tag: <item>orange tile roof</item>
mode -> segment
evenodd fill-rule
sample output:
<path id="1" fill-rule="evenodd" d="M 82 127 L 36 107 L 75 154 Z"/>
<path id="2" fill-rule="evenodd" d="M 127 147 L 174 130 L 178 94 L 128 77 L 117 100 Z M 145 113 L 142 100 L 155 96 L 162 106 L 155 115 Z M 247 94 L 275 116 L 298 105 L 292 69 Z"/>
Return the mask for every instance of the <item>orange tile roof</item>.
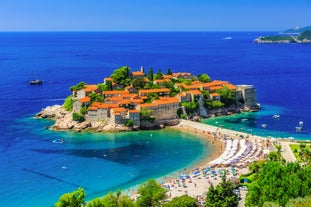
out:
<path id="1" fill-rule="evenodd" d="M 125 104 L 130 104 L 132 102 L 129 100 L 123 100 L 119 102 L 120 105 Z"/>
<path id="2" fill-rule="evenodd" d="M 139 105 L 141 108 L 150 107 L 158 106 L 158 104 L 156 103 L 148 103 L 144 104 L 139 104 Z"/>
<path id="3" fill-rule="evenodd" d="M 154 80 L 155 83 L 161 83 L 166 82 L 170 82 L 170 79 L 157 79 L 159 80 Z"/>
<path id="4" fill-rule="evenodd" d="M 210 96 L 215 97 L 217 97 L 221 95 L 218 93 L 211 93 Z"/>
<path id="5" fill-rule="evenodd" d="M 185 89 L 199 89 L 200 87 L 200 85 L 187 85 L 183 83 L 180 85 Z"/>
<path id="6" fill-rule="evenodd" d="M 117 104 L 110 104 L 104 103 L 100 105 L 99 104 L 98 108 L 107 108 L 105 109 L 110 108 L 116 108 L 120 106 Z"/>
<path id="7" fill-rule="evenodd" d="M 115 112 L 112 114 L 119 116 L 120 116 L 120 113 L 119 112 Z"/>
<path id="8" fill-rule="evenodd" d="M 118 95 L 119 94 L 120 95 L 125 94 L 129 94 L 129 91 L 104 91 L 103 94 L 106 95 Z"/>
<path id="9" fill-rule="evenodd" d="M 101 105 L 101 103 L 99 102 L 93 102 L 92 105 L 92 107 L 97 107 Z"/>
<path id="10" fill-rule="evenodd" d="M 91 100 L 91 98 L 87 96 L 86 96 L 83 98 L 79 99 L 79 102 L 84 103 L 90 102 Z"/>
<path id="11" fill-rule="evenodd" d="M 176 72 L 178 73 L 173 73 L 172 75 L 173 77 L 184 76 L 191 76 L 191 73 L 183 72 Z"/>
<path id="12" fill-rule="evenodd" d="M 123 97 L 118 96 L 116 97 L 111 97 L 104 99 L 107 101 L 119 101 L 123 100 Z"/>
<path id="13" fill-rule="evenodd" d="M 97 111 L 98 108 L 96 107 L 88 107 L 88 111 Z"/>
<path id="14" fill-rule="evenodd" d="M 162 88 L 158 89 L 153 89 L 143 90 L 139 90 L 139 93 L 154 93 L 165 92 L 169 92 L 171 91 L 167 88 Z"/>
<path id="15" fill-rule="evenodd" d="M 126 109 L 122 107 L 117 107 L 119 108 L 113 108 L 112 110 L 115 112 L 126 112 Z"/>
<path id="16" fill-rule="evenodd" d="M 214 86 L 209 88 L 211 89 L 209 90 L 215 90 L 222 89 L 224 87 L 222 86 Z"/>
<path id="17" fill-rule="evenodd" d="M 127 112 L 132 113 L 140 113 L 140 110 L 130 110 Z"/>
<path id="18" fill-rule="evenodd" d="M 227 84 L 226 86 L 231 90 L 236 90 L 238 88 L 232 84 Z"/>
<path id="19" fill-rule="evenodd" d="M 149 98 L 146 96 L 140 96 L 140 98 L 144 100 Z"/>
<path id="20" fill-rule="evenodd" d="M 146 75 L 144 73 L 139 71 L 136 71 L 131 73 L 132 75 L 133 76 L 141 76 L 144 75 L 142 76 Z"/>
<path id="21" fill-rule="evenodd" d="M 192 91 L 187 91 L 187 93 L 190 93 L 194 95 L 202 95 L 202 93 L 198 90 L 190 90 Z"/>
<path id="22" fill-rule="evenodd" d="M 164 80 L 165 79 L 169 79 L 172 78 L 172 75 L 163 75 Z"/>
<path id="23" fill-rule="evenodd" d="M 178 96 L 182 97 L 186 96 L 186 93 L 179 93 Z"/>
<path id="24" fill-rule="evenodd" d="M 112 78 L 111 77 L 108 77 L 104 78 L 104 81 L 112 81 Z"/>
<path id="25" fill-rule="evenodd" d="M 131 103 L 142 103 L 144 101 L 141 99 L 133 99 L 129 100 Z"/>
<path id="26" fill-rule="evenodd" d="M 97 88 L 97 85 L 86 85 L 86 86 L 83 90 L 86 92 L 91 92 L 97 90 L 98 86 Z"/>

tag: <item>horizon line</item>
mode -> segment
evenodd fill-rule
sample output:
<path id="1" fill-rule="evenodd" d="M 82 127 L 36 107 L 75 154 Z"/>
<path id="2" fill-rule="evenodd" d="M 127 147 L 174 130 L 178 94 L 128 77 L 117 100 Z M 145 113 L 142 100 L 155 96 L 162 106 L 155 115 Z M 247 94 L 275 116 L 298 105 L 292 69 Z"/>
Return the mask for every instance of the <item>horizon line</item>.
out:
<path id="1" fill-rule="evenodd" d="M 40 30 L 32 30 L 34 31 L 29 30 L 28 32 L 28 30 L 22 31 L 24 30 L 16 31 L 12 30 L 14 31 L 0 31 L 0 33 L 67 33 L 89 32 L 95 32 L 93 33 L 100 32 L 125 32 L 123 33 L 130 32 L 147 32 L 145 33 L 152 32 L 176 32 L 176 33 L 181 32 L 226 32 L 280 32 L 282 31 L 272 30 L 174 30 L 176 31 L 172 30 L 88 30 L 90 31 L 84 30 L 46 30 L 48 31 Z"/>

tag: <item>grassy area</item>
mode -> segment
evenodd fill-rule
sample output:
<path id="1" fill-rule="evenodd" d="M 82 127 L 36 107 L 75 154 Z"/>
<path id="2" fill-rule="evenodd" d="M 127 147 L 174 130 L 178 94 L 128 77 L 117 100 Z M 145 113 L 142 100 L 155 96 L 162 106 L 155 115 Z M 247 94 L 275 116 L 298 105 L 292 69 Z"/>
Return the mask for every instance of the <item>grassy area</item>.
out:
<path id="1" fill-rule="evenodd" d="M 309 144 L 301 143 L 299 144 L 290 144 L 290 147 L 298 162 L 303 162 L 303 161 L 301 157 L 301 152 L 303 149 L 301 148 L 301 144 L 304 144 L 305 146 L 304 148 L 309 150 L 310 152 L 311 148 L 311 145 Z"/>

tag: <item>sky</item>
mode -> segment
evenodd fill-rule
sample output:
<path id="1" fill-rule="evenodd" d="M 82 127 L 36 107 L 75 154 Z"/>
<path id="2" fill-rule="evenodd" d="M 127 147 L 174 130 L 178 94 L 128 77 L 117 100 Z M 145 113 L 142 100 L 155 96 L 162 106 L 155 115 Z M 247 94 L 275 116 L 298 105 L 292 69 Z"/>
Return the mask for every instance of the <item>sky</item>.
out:
<path id="1" fill-rule="evenodd" d="M 311 25 L 311 0 L 0 0 L 0 31 L 280 31 L 297 26 L 307 26 Z"/>

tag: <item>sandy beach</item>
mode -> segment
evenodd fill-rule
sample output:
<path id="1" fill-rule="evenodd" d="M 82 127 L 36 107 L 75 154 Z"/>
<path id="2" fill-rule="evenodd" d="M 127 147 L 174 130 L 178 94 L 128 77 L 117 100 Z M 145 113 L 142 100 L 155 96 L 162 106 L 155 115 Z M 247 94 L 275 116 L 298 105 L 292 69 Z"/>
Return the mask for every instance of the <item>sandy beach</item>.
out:
<path id="1" fill-rule="evenodd" d="M 216 187 L 221 181 L 222 176 L 226 171 L 227 179 L 238 180 L 239 176 L 248 172 L 248 165 L 253 162 L 264 158 L 273 148 L 269 139 L 241 132 L 215 127 L 213 126 L 185 120 L 181 120 L 179 125 L 171 127 L 175 129 L 196 134 L 199 137 L 212 144 L 215 145 L 216 152 L 209 156 L 201 160 L 192 169 L 186 169 L 177 176 L 169 177 L 165 177 L 163 182 L 160 184 L 168 190 L 167 194 L 169 200 L 175 197 L 183 195 L 188 195 L 197 199 L 203 204 L 207 190 L 212 184 Z M 130 197 L 134 199 L 139 195 L 135 194 Z"/>

